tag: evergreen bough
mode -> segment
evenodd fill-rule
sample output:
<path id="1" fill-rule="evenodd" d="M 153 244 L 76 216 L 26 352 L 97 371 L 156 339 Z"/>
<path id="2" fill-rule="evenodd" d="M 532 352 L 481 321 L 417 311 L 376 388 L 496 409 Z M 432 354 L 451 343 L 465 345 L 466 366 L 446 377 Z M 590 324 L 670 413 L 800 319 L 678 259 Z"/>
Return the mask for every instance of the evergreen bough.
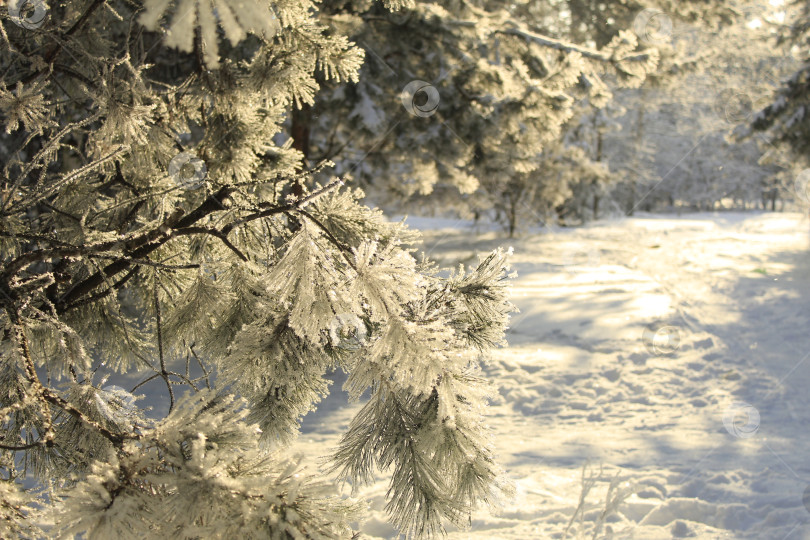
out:
<path id="1" fill-rule="evenodd" d="M 482 415 L 491 389 L 476 368 L 481 355 L 501 341 L 508 315 L 506 253 L 495 251 L 474 267 L 442 277 L 434 266 L 413 256 L 417 235 L 360 202 L 364 195 L 336 178 L 314 185 L 313 170 L 302 167 L 302 156 L 284 136 L 290 112 L 312 101 L 320 80 L 355 82 L 364 55 L 347 38 L 317 21 L 317 4 L 299 0 L 226 2 L 222 0 L 29 2 L 12 1 L 1 13 L 0 104 L 5 129 L 0 138 L 0 305 L 0 537 L 170 538 L 329 538 L 351 536 L 362 505 L 335 493 L 328 475 L 307 476 L 286 449 L 302 418 L 327 392 L 330 369 L 350 373 L 346 386 L 353 399 L 368 399 L 333 455 L 334 472 L 354 482 L 369 479 L 374 465 L 392 472 L 388 509 L 394 522 L 408 535 L 434 535 L 449 521 L 463 525 L 478 502 L 492 500 L 504 486 Z"/>

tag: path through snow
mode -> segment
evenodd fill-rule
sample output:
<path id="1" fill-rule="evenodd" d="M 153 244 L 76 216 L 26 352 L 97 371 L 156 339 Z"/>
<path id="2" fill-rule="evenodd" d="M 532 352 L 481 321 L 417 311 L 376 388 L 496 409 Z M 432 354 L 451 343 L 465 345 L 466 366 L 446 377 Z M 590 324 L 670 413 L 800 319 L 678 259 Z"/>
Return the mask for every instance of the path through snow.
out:
<path id="1" fill-rule="evenodd" d="M 602 478 L 587 496 L 582 522 L 571 525 L 568 538 L 592 530 L 601 512 L 610 478 L 635 491 L 608 520 L 596 537 L 648 539 L 688 537 L 721 538 L 810 539 L 810 512 L 801 501 L 810 481 L 810 260 L 807 220 L 796 214 L 727 214 L 680 217 L 643 216 L 571 230 L 540 233 L 512 242 L 494 233 L 473 236 L 469 229 L 447 228 L 435 220 L 415 220 L 416 226 L 425 229 L 425 249 L 447 266 L 476 260 L 471 255 L 509 244 L 514 247 L 513 268 L 519 273 L 513 288 L 513 301 L 520 309 L 511 322 L 507 347 L 496 351 L 484 371 L 498 384 L 500 396 L 492 409 L 498 457 L 517 487 L 516 496 L 495 513 L 481 512 L 474 517 L 471 530 L 451 533 L 450 538 L 561 539 L 580 498 L 582 466 L 603 467 Z M 306 419 L 298 449 L 311 457 L 325 454 L 358 408 L 345 406 L 342 394 L 336 391 L 319 411 Z M 372 517 L 361 529 L 371 537 L 393 538 L 396 532 L 386 524 L 383 512 L 386 476 L 362 492 L 373 501 Z"/>

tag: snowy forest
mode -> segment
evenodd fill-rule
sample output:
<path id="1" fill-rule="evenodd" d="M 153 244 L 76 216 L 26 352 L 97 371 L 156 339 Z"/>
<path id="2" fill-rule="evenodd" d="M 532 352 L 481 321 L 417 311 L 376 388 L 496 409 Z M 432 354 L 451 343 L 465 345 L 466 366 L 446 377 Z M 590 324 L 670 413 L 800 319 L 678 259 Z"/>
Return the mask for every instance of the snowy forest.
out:
<path id="1" fill-rule="evenodd" d="M 382 539 L 810 538 L 810 393 L 810 114 L 810 2 L 786 0 L 0 0 L 0 538 Z"/>

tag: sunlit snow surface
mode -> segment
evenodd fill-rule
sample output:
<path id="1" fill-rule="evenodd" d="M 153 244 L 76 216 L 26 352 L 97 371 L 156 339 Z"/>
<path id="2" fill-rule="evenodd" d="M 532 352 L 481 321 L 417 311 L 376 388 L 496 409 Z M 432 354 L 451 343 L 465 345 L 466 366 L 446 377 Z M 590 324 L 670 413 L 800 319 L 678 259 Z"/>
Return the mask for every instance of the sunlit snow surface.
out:
<path id="1" fill-rule="evenodd" d="M 424 249 L 445 266 L 474 263 L 474 253 L 485 253 L 497 246 L 514 246 L 513 302 L 520 308 L 508 331 L 509 346 L 495 352 L 484 369 L 501 394 L 490 410 L 498 456 L 516 486 L 516 495 L 496 510 L 476 513 L 469 531 L 451 532 L 449 538 L 561 538 L 579 501 L 582 465 L 604 466 L 604 479 L 588 495 L 584 523 L 585 530 L 600 514 L 608 479 L 617 474 L 637 489 L 608 521 L 599 538 L 660 539 L 681 537 L 791 539 L 810 538 L 810 513 L 802 501 L 810 480 L 810 223 L 800 214 L 746 214 L 724 213 L 682 216 L 642 216 L 570 230 L 545 230 L 511 241 L 499 233 L 473 231 L 468 223 L 419 219 L 407 221 L 425 232 Z M 296 448 L 317 468 L 317 458 L 328 453 L 358 407 L 347 404 L 337 374 L 332 395 L 306 421 Z M 370 537 L 395 538 L 383 511 L 387 477 L 381 473 L 376 484 L 361 489 L 359 494 L 372 501 L 371 518 L 358 528 Z M 669 349 L 650 344 L 650 336 L 663 325 L 679 339 Z M 577 538 L 578 523 L 569 530 L 569 538 Z"/>

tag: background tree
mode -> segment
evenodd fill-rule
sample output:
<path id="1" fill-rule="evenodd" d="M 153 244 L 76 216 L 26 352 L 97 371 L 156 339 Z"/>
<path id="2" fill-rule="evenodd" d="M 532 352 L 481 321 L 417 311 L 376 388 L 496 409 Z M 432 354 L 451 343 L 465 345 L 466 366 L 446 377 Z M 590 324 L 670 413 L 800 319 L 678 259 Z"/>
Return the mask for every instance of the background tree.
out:
<path id="1" fill-rule="evenodd" d="M 545 143 L 559 139 L 562 124 L 570 118 L 576 95 L 604 99 L 600 74 L 606 66 L 627 84 L 638 84 L 656 64 L 657 51 L 639 47 L 635 35 L 626 32 L 599 50 L 540 33 L 531 23 L 531 14 L 551 3 L 533 3 L 540 8 L 520 11 L 531 3 L 492 2 L 420 2 L 394 15 L 386 14 L 379 5 L 365 2 L 325 3 L 321 18 L 338 28 L 344 28 L 367 54 L 358 85 L 340 85 L 319 95 L 314 106 L 308 144 L 315 159 L 324 157 L 335 160 L 338 170 L 351 172 L 379 203 L 438 192 L 438 196 L 473 193 L 484 178 L 505 183 L 514 177 L 537 169 Z"/>
<path id="2" fill-rule="evenodd" d="M 367 53 L 358 85 L 333 85 L 318 95 L 309 113 L 295 121 L 307 127 L 291 130 L 304 135 L 311 165 L 324 158 L 334 159 L 338 171 L 352 173 L 375 203 L 396 211 L 417 209 L 421 212 L 452 208 L 463 214 L 498 215 L 499 209 L 488 212 L 486 206 L 499 198 L 487 186 L 506 186 L 522 175 L 531 178 L 545 160 L 544 146 L 562 140 L 564 127 L 576 114 L 576 104 L 584 99 L 601 107 L 610 97 L 612 89 L 638 86 L 656 67 L 659 45 L 648 37 L 659 31 L 660 20 L 691 21 L 713 26 L 732 19 L 734 11 L 730 2 L 665 2 L 651 15 L 642 11 L 649 6 L 636 2 L 418 2 L 391 15 L 378 4 L 366 2 L 325 2 L 319 16 L 324 24 L 350 35 Z M 607 194 L 603 186 L 589 195 L 592 214 L 594 193 Z"/>
<path id="3" fill-rule="evenodd" d="M 787 163 L 774 146 L 762 138 L 740 141 L 734 136 L 768 97 L 781 76 L 795 65 L 785 51 L 774 47 L 776 23 L 780 8 L 766 3 L 749 2 L 740 4 L 736 18 L 716 28 L 675 20 L 657 40 L 662 53 L 661 68 L 638 89 L 612 88 L 616 103 L 628 112 L 619 121 L 623 129 L 607 134 L 603 150 L 609 161 L 624 178 L 606 198 L 615 199 L 627 213 L 635 210 L 747 208 L 758 206 L 776 207 L 776 200 L 785 194 L 778 188 Z"/>
<path id="4" fill-rule="evenodd" d="M 807 154 L 810 147 L 810 116 L 807 112 L 810 101 L 810 54 L 808 47 L 810 43 L 810 7 L 806 2 L 793 1 L 786 4 L 783 16 L 786 23 L 781 32 L 779 38 L 784 56 L 791 55 L 798 57 L 798 66 L 794 66 L 790 73 L 778 80 L 778 87 L 767 104 L 758 109 L 750 120 L 750 126 L 754 132 L 763 137 L 767 144 L 791 151 L 790 161 L 794 165 L 793 170 L 786 169 L 776 181 L 776 188 L 782 188 L 802 205 L 810 204 L 810 175 L 804 172 L 796 173 L 808 165 Z M 744 133 L 740 137 L 751 136 L 750 132 Z"/>

